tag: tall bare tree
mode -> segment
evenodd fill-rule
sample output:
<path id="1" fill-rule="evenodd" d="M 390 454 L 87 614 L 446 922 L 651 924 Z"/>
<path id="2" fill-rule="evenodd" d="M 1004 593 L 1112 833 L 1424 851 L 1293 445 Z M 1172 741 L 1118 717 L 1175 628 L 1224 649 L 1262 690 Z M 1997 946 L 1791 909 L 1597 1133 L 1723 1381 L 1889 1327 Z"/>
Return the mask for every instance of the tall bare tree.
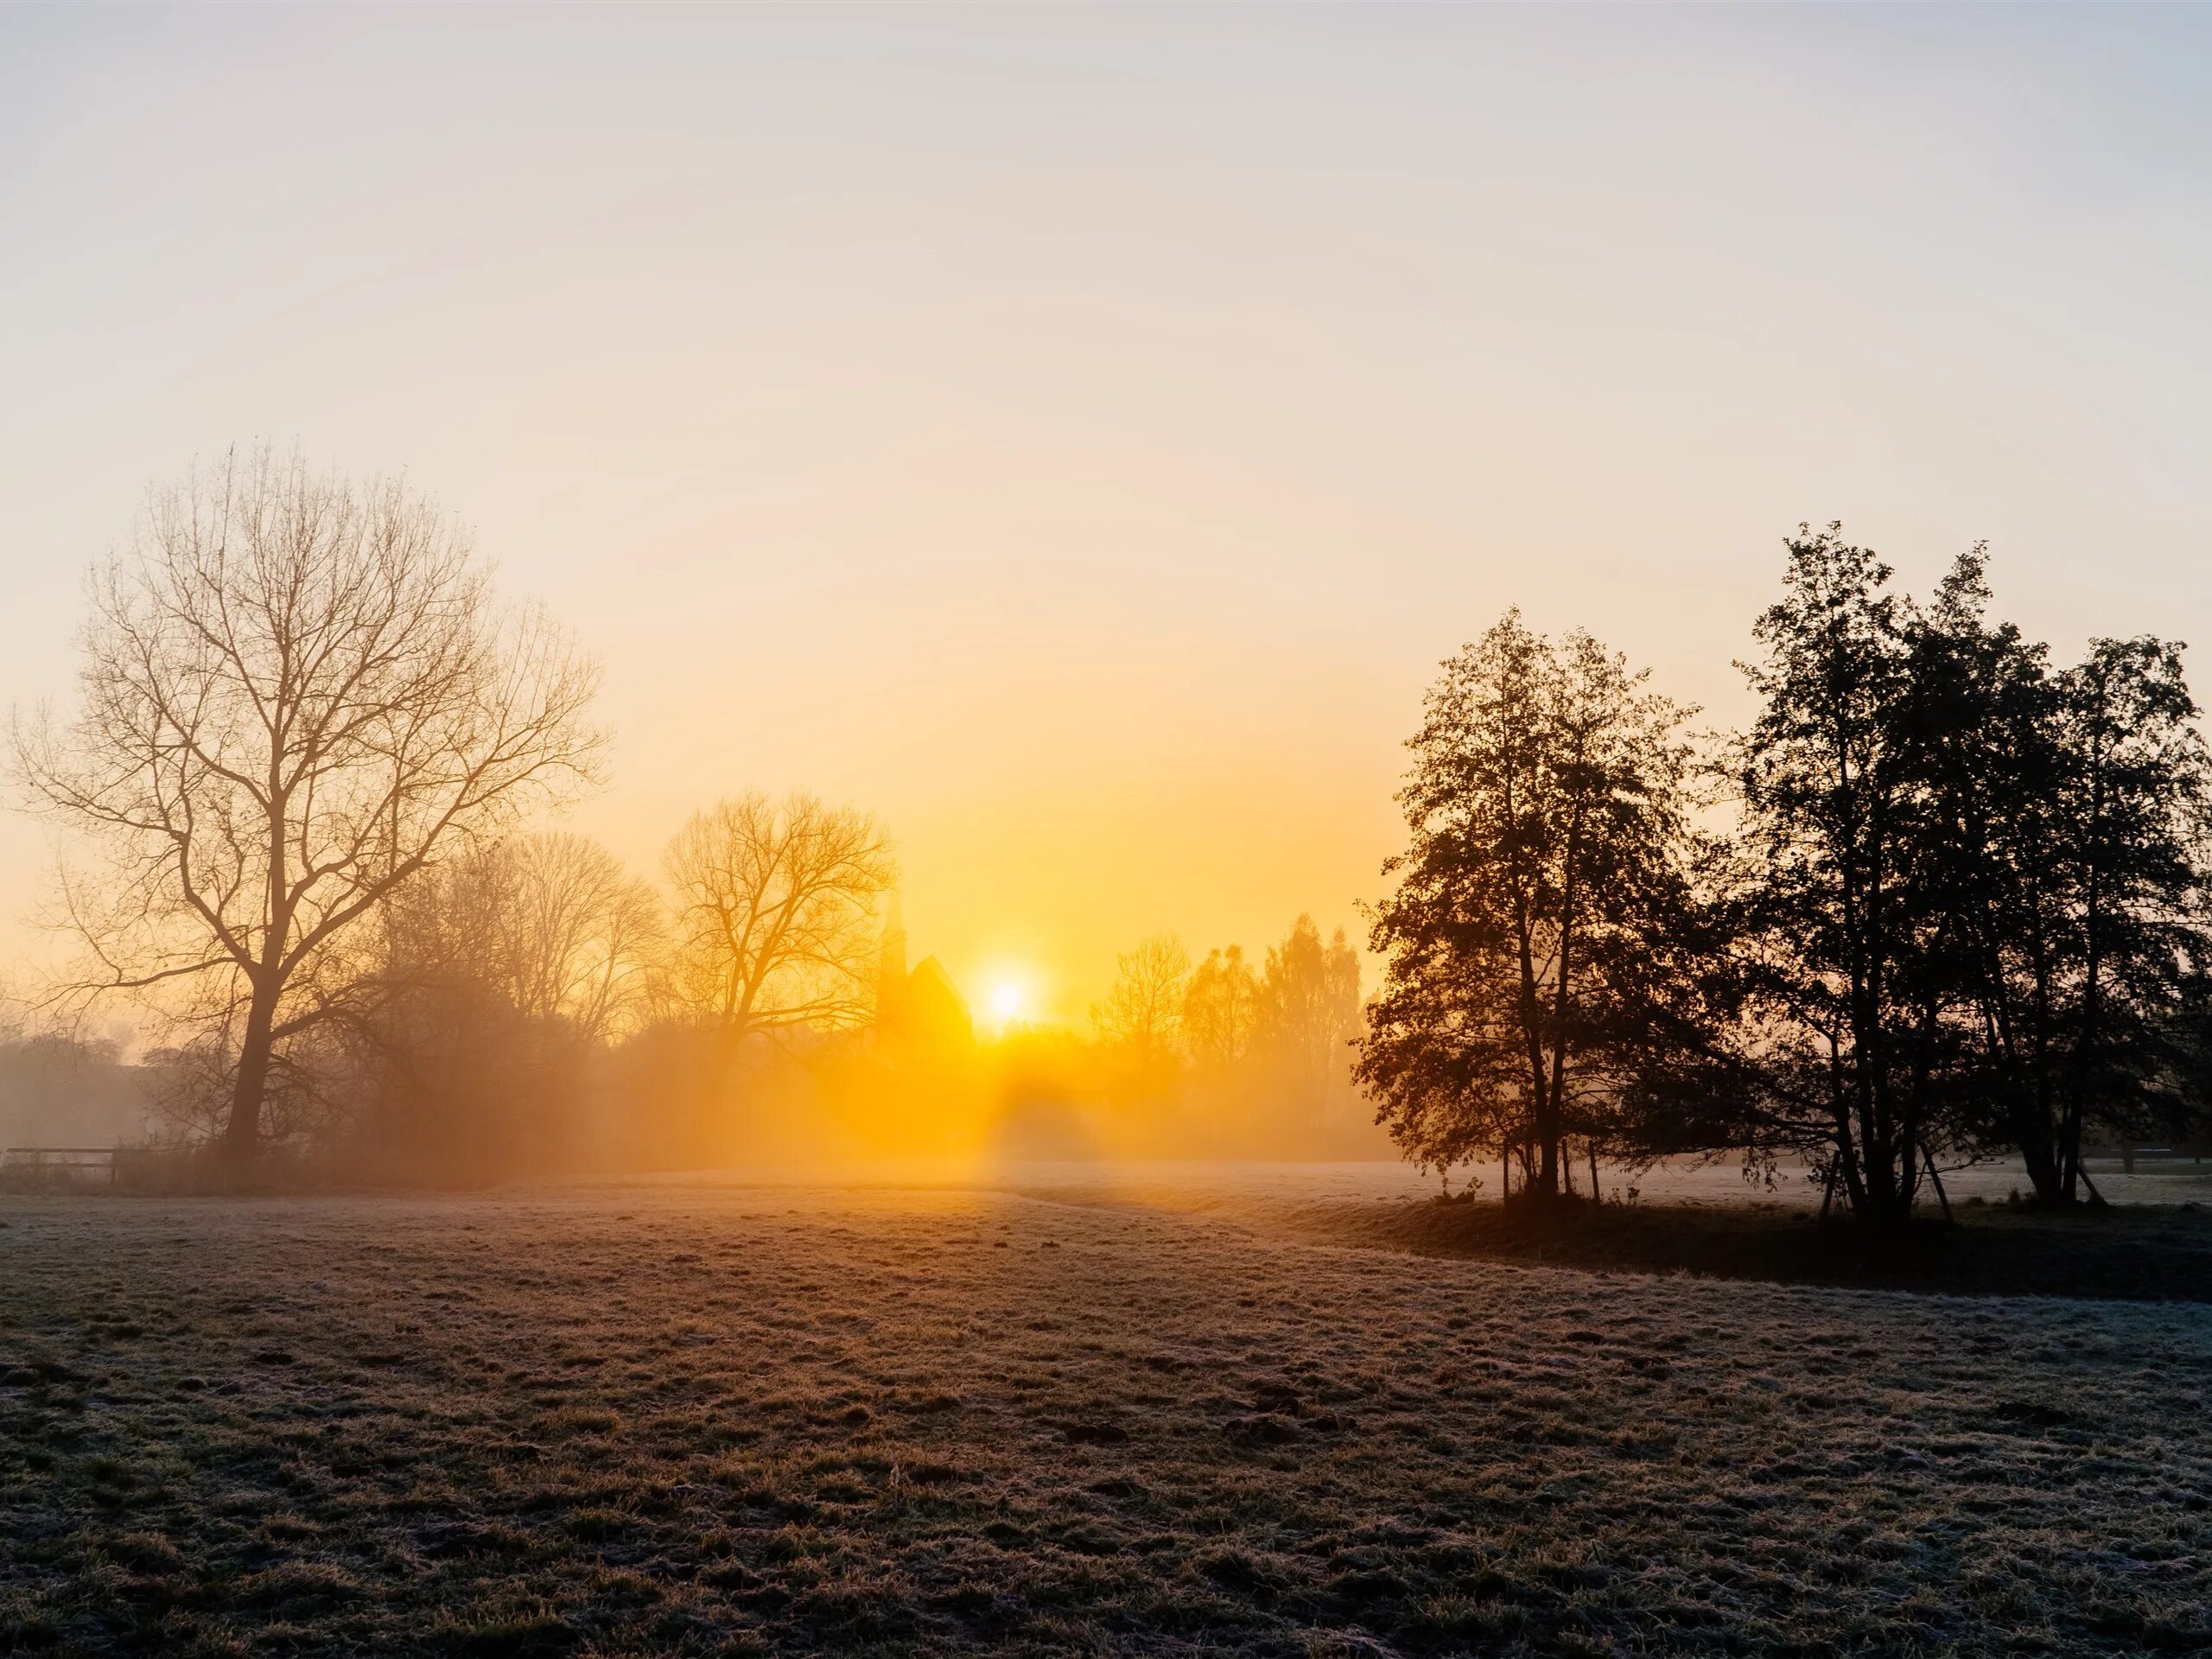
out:
<path id="1" fill-rule="evenodd" d="M 30 792 L 97 860 L 64 869 L 65 914 L 92 954 L 78 992 L 184 992 L 193 1014 L 232 1033 L 224 1148 L 234 1167 L 250 1165 L 260 1138 L 272 1055 L 332 1013 L 328 958 L 358 925 L 422 870 L 502 832 L 522 813 L 592 782 L 601 737 L 585 720 L 597 671 L 540 613 L 502 613 L 463 530 L 397 478 L 357 481 L 265 450 L 238 454 L 149 496 L 131 542 L 93 571 L 74 716 L 16 721 L 16 763 Z"/>
<path id="2" fill-rule="evenodd" d="M 779 803 L 753 790 L 695 815 L 669 844 L 664 864 L 673 898 L 673 988 L 684 1010 L 718 1030 L 729 1057 L 753 1034 L 856 1026 L 870 1016 L 876 963 L 875 906 L 893 884 L 896 871 L 887 834 L 874 817 L 851 807 L 828 805 L 810 795 L 795 792 Z"/>

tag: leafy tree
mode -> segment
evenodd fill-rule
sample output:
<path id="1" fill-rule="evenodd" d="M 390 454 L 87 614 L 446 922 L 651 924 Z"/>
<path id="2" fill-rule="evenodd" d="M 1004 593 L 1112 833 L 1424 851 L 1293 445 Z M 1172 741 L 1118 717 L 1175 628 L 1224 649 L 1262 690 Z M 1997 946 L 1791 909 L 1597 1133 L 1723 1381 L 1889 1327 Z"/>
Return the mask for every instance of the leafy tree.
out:
<path id="1" fill-rule="evenodd" d="M 1681 730 L 1688 711 L 1645 689 L 1645 677 L 1580 632 L 1555 643 L 1529 631 L 1516 611 L 1445 664 L 1411 747 L 1416 761 L 1400 797 L 1412 838 L 1409 849 L 1384 866 L 1397 885 L 1374 912 L 1372 946 L 1387 959 L 1383 986 L 1370 1007 L 1356 1075 L 1378 1101 L 1378 1119 L 1423 1166 L 1447 1166 L 1485 1154 L 1522 1160 L 1525 1190 L 1547 1198 L 1559 1193 L 1568 1135 L 1590 1130 L 1625 1086 L 1648 1033 L 1654 982 L 1668 967 L 1657 942 L 1680 929 L 1696 840 L 1688 821 L 1692 750 Z"/>
<path id="2" fill-rule="evenodd" d="M 2185 1115 L 2186 1018 L 2205 957 L 2195 870 L 2206 801 L 2206 762 L 2176 647 L 2152 640 L 2096 642 L 2080 667 L 2053 673 L 2045 647 L 1989 619 L 1985 549 L 1962 555 L 1924 607 L 1891 593 L 1889 567 L 1830 528 L 1791 541 L 1784 599 L 1758 624 L 1766 658 L 1747 671 L 1764 705 L 1738 754 L 1750 874 L 1735 893 L 1736 1064 L 1709 1070 L 1707 1110 L 1738 1115 L 1721 1139 L 1756 1150 L 1798 1150 L 1820 1166 L 1857 1214 L 1884 1221 L 1904 1217 L 1942 1157 L 2018 1149 L 2041 1199 L 2070 1203 L 2077 1193 L 2085 1124 L 2122 1129 L 2175 1124 Z"/>
<path id="3" fill-rule="evenodd" d="M 2205 930 L 2202 874 L 2207 823 L 2212 820 L 2212 775 L 2177 644 L 2142 638 L 2094 640 L 2085 660 L 2062 677 L 2060 705 L 2066 759 L 2063 851 L 2075 891 L 2079 988 L 2063 1103 L 2056 1112 L 2035 1117 L 2023 1142 L 2047 1135 L 2058 1185 L 2048 1196 L 2070 1203 L 2081 1179 L 2084 1125 L 2093 1122 L 2119 1134 L 2180 1129 L 2202 1104 L 2184 1075 L 2193 1054 L 2186 1033 L 2202 1021 L 2212 941 Z"/>
<path id="4" fill-rule="evenodd" d="M 2046 650 L 2009 626 L 1989 622 L 1985 549 L 1979 544 L 1955 563 L 1928 606 L 1899 610 L 1905 677 L 1888 715 L 1903 809 L 1895 819 L 1916 838 L 1894 861 L 1914 887 L 1908 909 L 1921 918 L 1920 982 L 1945 1042 L 1929 1046 L 1948 1069 L 1931 1074 L 1923 1108 L 1931 1120 L 1921 1144 L 1941 1143 L 1967 1150 L 2024 1133 L 2026 1102 L 2050 1082 L 2061 1040 L 2067 900 L 2057 855 L 2056 799 L 2066 771 L 2058 685 L 2049 672 Z"/>
<path id="5" fill-rule="evenodd" d="M 1979 604 L 1940 607 L 1957 618 L 1943 634 L 1954 684 L 1961 662 L 1979 670 L 1947 729 L 1946 758 L 1959 757 L 1940 772 L 1945 836 L 1954 858 L 1948 889 L 1974 950 L 1961 966 L 1983 1061 L 1967 1102 L 1971 1124 L 1988 1143 L 2017 1150 L 2042 1203 L 2075 1203 L 2086 1180 L 2081 1154 L 2088 1129 L 2120 1135 L 2185 1131 L 2202 1092 L 2190 1067 L 2208 951 L 2198 872 L 2208 804 L 2208 763 L 2177 645 L 2152 639 L 2094 641 L 2080 665 L 2050 674 L 2043 647 L 2020 645 L 2016 630 L 1982 626 Z"/>
<path id="6" fill-rule="evenodd" d="M 1745 844 L 1758 874 L 1737 900 L 1751 1057 L 1743 1140 L 1754 1147 L 1787 1147 L 1814 1160 L 1859 1215 L 1887 1220 L 1908 1214 L 1932 1156 L 1955 1145 L 1957 1126 L 1944 1092 L 1956 1082 L 1960 1036 L 1949 1014 L 1961 941 L 1942 877 L 1942 824 L 1929 796 L 1927 699 L 1916 697 L 1914 612 L 1889 586 L 1892 571 L 1871 551 L 1846 543 L 1836 524 L 1789 540 L 1783 597 L 1754 626 L 1765 656 L 1745 670 L 1763 705 L 1737 756 Z"/>

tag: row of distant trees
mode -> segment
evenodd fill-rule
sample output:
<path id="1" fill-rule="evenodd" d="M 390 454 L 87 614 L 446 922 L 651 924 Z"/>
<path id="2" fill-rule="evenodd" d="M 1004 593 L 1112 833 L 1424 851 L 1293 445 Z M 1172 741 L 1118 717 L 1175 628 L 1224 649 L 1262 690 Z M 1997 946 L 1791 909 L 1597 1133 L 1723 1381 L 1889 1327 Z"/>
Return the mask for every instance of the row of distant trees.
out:
<path id="1" fill-rule="evenodd" d="M 1156 937 L 1132 950 L 1096 1014 L 1105 1086 L 1122 1100 L 1248 1094 L 1293 1121 L 1325 1115 L 1355 1035 L 1357 1081 L 1409 1155 L 1445 1167 L 1494 1159 L 1525 1193 L 1564 1192 L 1573 1160 L 1737 1152 L 1757 1162 L 1802 1156 L 1860 1215 L 1901 1217 L 1946 1164 L 2011 1151 L 2048 1203 L 2094 1194 L 2083 1154 L 2096 1137 L 2182 1134 L 2202 1118 L 2211 995 L 2203 879 L 2211 773 L 2175 643 L 2101 639 L 2070 666 L 1992 615 L 1983 550 L 1968 552 L 1925 601 L 1896 593 L 1888 567 L 1832 528 L 1791 540 L 1782 599 L 1755 626 L 1757 719 L 1732 738 L 1694 737 L 1685 709 L 1584 634 L 1547 640 L 1511 614 L 1448 664 L 1430 695 L 1402 801 L 1411 835 L 1370 938 L 1387 971 L 1360 1030 L 1357 957 L 1304 920 L 1259 965 Z M 85 960 L 56 1002 L 136 995 L 177 1022 L 158 1067 L 177 1110 L 243 1173 L 265 1145 L 349 1132 L 386 1145 L 450 1144 L 462 1124 L 482 1154 L 529 1141 L 564 1090 L 709 1118 L 761 1076 L 764 1048 L 828 1058 L 871 1017 L 877 902 L 896 874 L 881 826 L 855 810 L 745 794 L 696 816 L 669 844 L 658 890 L 584 841 L 517 836 L 520 823 L 597 783 L 604 738 L 588 719 L 596 671 L 542 614 L 501 609 L 459 528 L 397 480 L 358 484 L 266 452 L 233 456 L 149 499 L 132 540 L 94 572 L 74 711 L 15 723 L 17 778 L 69 833 L 56 904 Z"/>
<path id="2" fill-rule="evenodd" d="M 778 802 L 751 792 L 693 816 L 666 848 L 662 887 L 632 874 L 600 843 L 568 833 L 518 835 L 461 849 L 395 889 L 284 998 L 259 1109 L 258 1144 L 313 1147 L 360 1168 L 472 1175 L 508 1169 L 697 1155 L 717 1144 L 709 1115 L 735 1109 L 763 1044 L 796 1031 L 817 1039 L 866 1025 L 874 952 L 869 918 L 893 873 L 883 831 L 866 815 L 798 794 Z M 188 1140 L 226 1144 L 237 1097 L 242 997 L 185 1020 L 187 1042 L 152 1056 L 162 1110 Z"/>
<path id="3" fill-rule="evenodd" d="M 79 969 L 48 999 L 62 1008 L 131 995 L 175 1025 L 177 1040 L 154 1057 L 168 1105 L 242 1172 L 264 1147 L 373 1124 L 398 1140 L 470 1122 L 486 1140 L 549 1113 L 547 1096 L 590 1074 L 593 1056 L 656 1025 L 682 1025 L 727 1082 L 749 1042 L 777 1031 L 847 1028 L 865 1020 L 874 963 L 873 912 L 895 874 L 883 830 L 867 815 L 811 800 L 742 795 L 694 817 L 667 849 L 665 899 L 594 844 L 572 836 L 517 836 L 519 823 L 595 785 L 605 738 L 588 718 L 597 671 L 542 613 L 503 609 L 460 528 L 397 480 L 357 483 L 266 451 L 238 454 L 149 497 L 130 543 L 93 572 L 74 710 L 17 719 L 12 736 L 18 780 L 67 832 L 56 917 L 83 949 Z"/>
<path id="4" fill-rule="evenodd" d="M 143 1139 L 150 1105 L 143 1068 L 127 1065 L 120 1041 L 85 1031 L 43 1029 L 11 1014 L 0 1013 L 0 1147 L 29 1146 L 55 1147 L 105 1146 Z"/>
<path id="5" fill-rule="evenodd" d="M 1361 1027 L 1360 958 L 1340 928 L 1325 943 L 1310 915 L 1300 915 L 1281 943 L 1268 946 L 1256 966 L 1236 944 L 1215 949 L 1196 963 L 1174 933 L 1153 935 L 1118 957 L 1116 976 L 1107 996 L 1090 1009 L 1114 1095 L 1126 1102 L 1183 1102 L 1199 1114 L 1244 1122 L 1263 1116 L 1278 1131 L 1335 1138 L 1360 1112 L 1351 1077 L 1349 1045 Z"/>
<path id="6" fill-rule="evenodd" d="M 1694 737 L 1686 709 L 1585 634 L 1546 639 L 1511 613 L 1451 661 L 1429 695 L 1402 803 L 1411 834 L 1371 936 L 1388 968 L 1360 1046 L 1357 1074 L 1408 1154 L 1438 1166 L 1492 1159 L 1523 1192 L 1558 1195 L 1576 1154 L 1640 1160 L 1682 1152 L 1808 1160 L 1833 1198 L 1875 1220 L 1901 1218 L 1948 1165 L 2017 1154 L 2040 1201 L 2068 1205 L 2094 1192 L 2083 1152 L 2098 1137 L 2180 1136 L 2203 1122 L 2211 988 L 2204 880 L 2212 780 L 2177 644 L 2152 638 L 2097 640 L 2071 665 L 1992 614 L 1984 549 L 1966 553 L 1925 601 L 1896 592 L 1890 567 L 1831 527 L 1790 539 L 1782 598 L 1758 620 L 1747 676 L 1759 709 L 1740 734 Z"/>
<path id="7" fill-rule="evenodd" d="M 66 831 L 57 917 L 84 951 L 78 969 L 48 1000 L 63 1011 L 130 996 L 170 1027 L 143 1068 L 170 1124 L 242 1176 L 269 1147 L 309 1148 L 397 1175 L 745 1156 L 780 1138 L 761 1118 L 840 1091 L 921 1117 L 982 1086 L 974 1065 L 868 1039 L 879 979 L 879 906 L 897 877 L 889 839 L 873 816 L 804 796 L 739 795 L 696 814 L 671 839 L 654 883 L 581 836 L 519 833 L 524 823 L 596 785 L 606 739 L 588 718 L 597 671 L 543 614 L 503 609 L 460 528 L 397 480 L 359 483 L 267 451 L 237 454 L 149 497 L 130 541 L 94 571 L 74 709 L 16 721 L 17 779 Z M 1019 1088 L 1061 1104 L 1087 1090 L 1154 1109 L 1168 1096 L 1257 1107 L 1273 1090 L 1300 1127 L 1345 1100 L 1358 973 L 1351 950 L 1303 918 L 1256 972 L 1233 946 L 1192 969 L 1177 944 L 1155 938 L 1126 958 L 1090 1052 L 1056 1054 Z"/>

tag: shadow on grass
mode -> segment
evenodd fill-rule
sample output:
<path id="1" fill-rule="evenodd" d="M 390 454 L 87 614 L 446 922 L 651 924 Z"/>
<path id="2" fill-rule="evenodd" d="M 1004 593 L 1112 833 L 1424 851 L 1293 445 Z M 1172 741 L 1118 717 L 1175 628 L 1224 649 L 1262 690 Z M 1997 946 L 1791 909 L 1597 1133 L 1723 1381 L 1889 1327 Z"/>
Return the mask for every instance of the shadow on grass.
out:
<path id="1" fill-rule="evenodd" d="M 2212 1302 L 2212 1213 L 2189 1207 L 2133 1206 L 2059 1214 L 1969 1206 L 1958 1209 L 1955 1225 L 1931 1217 L 1886 1232 L 1787 1208 L 1563 1204 L 1549 1209 L 1440 1199 L 1411 1205 L 1337 1204 L 1296 1206 L 1300 1228 L 1337 1242 L 1439 1255 L 1592 1269 L 1693 1274 L 1721 1278 L 1982 1295 L 2044 1295 L 2140 1301 Z"/>

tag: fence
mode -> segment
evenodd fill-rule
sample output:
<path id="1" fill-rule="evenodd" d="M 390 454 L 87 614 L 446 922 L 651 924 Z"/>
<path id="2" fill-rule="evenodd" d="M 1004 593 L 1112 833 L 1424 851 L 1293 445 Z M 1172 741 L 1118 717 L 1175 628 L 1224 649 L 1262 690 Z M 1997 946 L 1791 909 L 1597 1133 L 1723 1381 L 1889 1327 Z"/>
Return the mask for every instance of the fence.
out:
<path id="1" fill-rule="evenodd" d="M 0 1153 L 0 1179 L 10 1187 L 63 1188 L 111 1187 L 116 1184 L 118 1170 L 130 1154 L 124 1148 L 109 1147 L 10 1147 Z"/>

